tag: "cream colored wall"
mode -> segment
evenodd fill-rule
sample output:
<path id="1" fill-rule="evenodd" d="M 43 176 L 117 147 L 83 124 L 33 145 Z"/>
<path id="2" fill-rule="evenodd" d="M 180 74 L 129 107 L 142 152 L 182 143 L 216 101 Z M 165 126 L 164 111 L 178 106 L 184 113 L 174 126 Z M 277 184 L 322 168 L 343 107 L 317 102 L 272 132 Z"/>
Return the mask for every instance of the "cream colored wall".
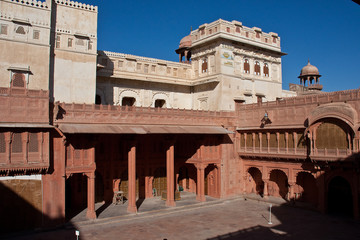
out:
<path id="1" fill-rule="evenodd" d="M 54 93 L 55 101 L 81 103 L 95 103 L 96 81 L 96 67 L 97 45 L 97 7 L 86 5 L 76 2 L 72 2 L 73 6 L 63 4 L 57 0 L 56 11 L 56 35 L 60 40 L 60 45 L 56 45 L 56 39 L 55 41 L 54 82 Z M 69 39 L 72 39 L 72 43 L 69 47 Z M 88 46 L 91 40 L 91 48 Z"/>
<path id="2" fill-rule="evenodd" d="M 41 89 L 48 90 L 49 72 L 49 54 L 50 50 L 49 46 L 50 38 L 50 3 L 42 2 L 37 2 L 38 6 L 32 6 L 25 3 L 19 3 L 11 1 L 3 0 L 0 3 L 0 25 L 7 26 L 7 34 L 0 34 L 0 50 L 1 54 L 0 69 L 0 87 L 10 87 L 11 73 L 8 69 L 26 69 L 30 70 L 27 80 L 27 88 L 32 89 Z M 17 28 L 21 26 L 25 29 L 25 34 L 16 33 Z M 34 39 L 34 31 L 39 31 L 39 39 Z"/>

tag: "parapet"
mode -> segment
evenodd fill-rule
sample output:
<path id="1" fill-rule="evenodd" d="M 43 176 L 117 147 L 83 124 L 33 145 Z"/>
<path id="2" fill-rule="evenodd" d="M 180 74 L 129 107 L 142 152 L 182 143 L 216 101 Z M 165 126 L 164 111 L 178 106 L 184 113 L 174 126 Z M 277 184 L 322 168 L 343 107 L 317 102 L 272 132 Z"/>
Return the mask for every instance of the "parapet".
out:
<path id="1" fill-rule="evenodd" d="M 44 9 L 48 9 L 48 6 L 46 2 L 44 1 L 45 2 L 34 0 L 6 0 L 4 1 L 11 2 L 21 4 L 27 6 L 35 7 Z"/>
<path id="2" fill-rule="evenodd" d="M 57 4 L 66 6 L 81 9 L 91 11 L 97 12 L 99 7 L 91 5 L 83 3 L 77 2 L 78 1 L 62 0 L 56 0 L 56 2 Z"/>

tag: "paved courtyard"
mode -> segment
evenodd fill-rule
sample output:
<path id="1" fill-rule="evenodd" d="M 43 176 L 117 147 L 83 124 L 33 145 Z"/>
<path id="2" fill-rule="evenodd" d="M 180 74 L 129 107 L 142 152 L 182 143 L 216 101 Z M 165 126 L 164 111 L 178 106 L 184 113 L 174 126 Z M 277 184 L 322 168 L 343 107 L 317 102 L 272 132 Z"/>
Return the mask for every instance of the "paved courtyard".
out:
<path id="1" fill-rule="evenodd" d="M 24 240 L 29 239 L 76 239 L 75 229 L 80 231 L 79 239 L 86 240 L 111 239 L 157 239 L 161 240 L 186 239 L 225 239 L 229 240 L 236 239 L 277 239 L 281 238 L 292 239 L 360 239 L 360 222 L 351 219 L 320 214 L 316 212 L 287 206 L 283 204 L 272 204 L 272 224 L 269 224 L 269 203 L 260 202 L 255 200 L 247 200 L 241 198 L 226 200 L 211 200 L 203 204 L 178 205 L 174 208 L 161 208 L 150 211 L 127 215 L 102 217 L 93 222 L 87 221 L 82 221 L 80 217 L 64 228 L 53 231 L 28 234 L 11 238 Z M 148 206 L 152 204 L 164 204 L 159 200 L 153 200 Z"/>

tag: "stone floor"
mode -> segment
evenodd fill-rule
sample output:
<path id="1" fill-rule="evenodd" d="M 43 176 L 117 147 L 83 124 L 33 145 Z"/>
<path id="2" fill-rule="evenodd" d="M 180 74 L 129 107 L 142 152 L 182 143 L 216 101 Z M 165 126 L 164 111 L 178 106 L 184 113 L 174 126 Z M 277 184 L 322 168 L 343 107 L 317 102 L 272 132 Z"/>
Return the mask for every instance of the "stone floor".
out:
<path id="1" fill-rule="evenodd" d="M 272 224 L 269 224 L 269 203 L 244 197 L 222 200 L 208 198 L 206 203 L 200 203 L 196 202 L 193 195 L 183 196 L 182 201 L 178 201 L 176 207 L 169 208 L 164 206 L 164 202 L 159 199 L 153 199 L 144 201 L 139 208 L 138 214 L 126 214 L 126 205 L 109 206 L 100 213 L 98 219 L 94 221 L 85 220 L 81 214 L 75 217 L 66 227 L 51 231 L 34 233 L 29 233 L 21 236 L 19 235 L 9 239 L 17 239 L 21 240 L 30 239 L 38 240 L 47 239 L 76 239 L 75 230 L 81 231 L 79 239 L 86 240 L 111 239 L 168 239 L 207 239 L 211 240 L 224 239 L 230 240 L 237 239 L 330 239 L 360 239 L 360 222 L 349 218 L 344 218 L 320 214 L 313 211 L 290 207 L 281 200 L 272 202 Z M 116 216 L 115 211 L 123 214 Z"/>

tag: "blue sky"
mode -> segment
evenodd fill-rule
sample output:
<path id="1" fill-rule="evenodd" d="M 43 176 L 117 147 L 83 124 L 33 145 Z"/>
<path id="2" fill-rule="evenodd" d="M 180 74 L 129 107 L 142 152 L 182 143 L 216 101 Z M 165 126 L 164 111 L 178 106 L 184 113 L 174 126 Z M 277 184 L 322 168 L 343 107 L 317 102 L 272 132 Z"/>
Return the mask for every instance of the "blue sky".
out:
<path id="1" fill-rule="evenodd" d="M 281 38 L 282 51 L 288 54 L 282 58 L 283 88 L 288 89 L 288 83 L 299 83 L 298 76 L 302 67 L 306 65 L 309 58 L 312 65 L 317 66 L 321 75 L 320 82 L 324 87 L 323 91 L 333 91 L 360 88 L 360 6 L 349 0 L 276 0 L 272 1 L 258 0 L 238 0 L 218 1 L 204 0 L 164 1 L 147 1 L 133 0 L 129 1 L 89 0 L 82 0 L 82 2 L 98 6 L 99 10 L 98 21 L 98 49 L 163 59 L 173 61 L 178 61 L 178 57 L 174 50 L 178 48 L 180 39 L 189 34 L 191 26 L 196 30 L 202 23 L 209 23 L 221 18 L 228 21 L 237 20 L 242 22 L 245 27 L 260 27 L 265 32 L 277 32 Z"/>

